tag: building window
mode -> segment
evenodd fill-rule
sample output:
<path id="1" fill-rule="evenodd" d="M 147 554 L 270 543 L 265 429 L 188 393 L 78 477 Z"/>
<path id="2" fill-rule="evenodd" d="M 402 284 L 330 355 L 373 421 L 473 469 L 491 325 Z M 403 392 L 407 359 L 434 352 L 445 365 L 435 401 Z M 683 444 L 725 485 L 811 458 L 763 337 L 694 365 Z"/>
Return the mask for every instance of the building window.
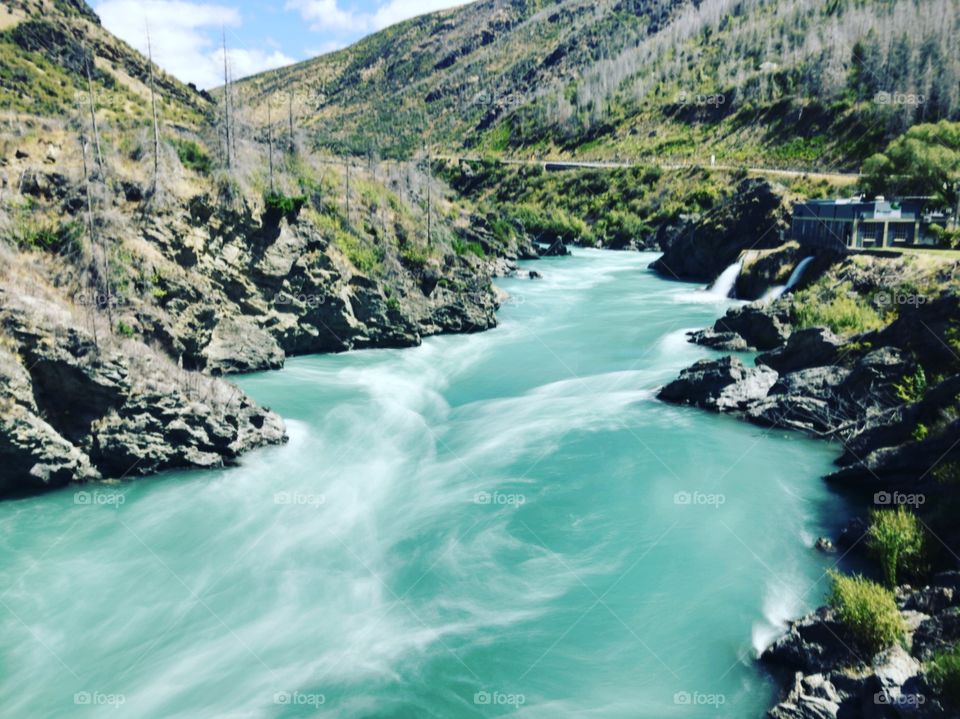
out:
<path id="1" fill-rule="evenodd" d="M 912 225 L 904 223 L 897 223 L 892 226 L 893 241 L 896 243 L 908 243 L 912 241 Z"/>

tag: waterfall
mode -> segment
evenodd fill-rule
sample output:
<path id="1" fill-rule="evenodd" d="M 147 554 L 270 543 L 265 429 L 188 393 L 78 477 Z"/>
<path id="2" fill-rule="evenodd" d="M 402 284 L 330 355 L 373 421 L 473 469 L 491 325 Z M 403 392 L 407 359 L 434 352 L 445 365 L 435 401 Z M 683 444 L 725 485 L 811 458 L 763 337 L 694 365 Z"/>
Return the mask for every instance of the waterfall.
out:
<path id="1" fill-rule="evenodd" d="M 762 303 L 766 304 L 777 300 L 786 292 L 790 290 L 798 284 L 802 277 L 808 265 L 813 261 L 814 257 L 811 256 L 804 259 L 795 267 L 786 285 L 780 285 L 772 287 L 767 291 L 761 299 Z"/>
<path id="2" fill-rule="evenodd" d="M 728 267 L 707 289 L 708 292 L 719 299 L 725 299 L 729 297 L 731 292 L 734 288 L 736 281 L 742 268 L 742 261 L 739 260 Z"/>
<path id="3" fill-rule="evenodd" d="M 814 260 L 813 256 L 804 259 L 799 263 L 793 271 L 785 287 L 784 292 L 789 291 L 799 283 L 808 265 Z"/>

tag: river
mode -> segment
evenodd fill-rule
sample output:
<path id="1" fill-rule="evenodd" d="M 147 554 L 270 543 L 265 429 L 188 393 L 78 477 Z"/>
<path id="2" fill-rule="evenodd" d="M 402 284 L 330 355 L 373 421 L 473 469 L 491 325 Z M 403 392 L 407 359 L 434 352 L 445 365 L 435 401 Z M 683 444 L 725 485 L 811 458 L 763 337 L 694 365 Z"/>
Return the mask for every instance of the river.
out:
<path id="1" fill-rule="evenodd" d="M 500 312 L 501 326 L 484 334 L 430 338 L 421 347 L 292 359 L 283 371 L 242 377 L 239 385 L 288 419 L 291 442 L 246 456 L 237 468 L 177 473 L 114 486 L 88 486 L 0 504 L 0 715 L 14 717 L 420 717 L 759 718 L 771 704 L 776 688 L 755 662 L 756 651 L 774 636 L 778 623 L 822 601 L 832 559 L 811 549 L 816 536 L 833 532 L 846 518 L 844 505 L 818 478 L 830 469 L 834 449 L 796 434 L 765 430 L 729 418 L 657 402 L 654 389 L 711 351 L 686 343 L 683 332 L 709 324 L 730 305 L 691 285 L 664 281 L 645 269 L 656 255 L 579 250 L 573 257 L 545 259 L 533 265 L 545 278 L 501 280 L 513 297 Z"/>

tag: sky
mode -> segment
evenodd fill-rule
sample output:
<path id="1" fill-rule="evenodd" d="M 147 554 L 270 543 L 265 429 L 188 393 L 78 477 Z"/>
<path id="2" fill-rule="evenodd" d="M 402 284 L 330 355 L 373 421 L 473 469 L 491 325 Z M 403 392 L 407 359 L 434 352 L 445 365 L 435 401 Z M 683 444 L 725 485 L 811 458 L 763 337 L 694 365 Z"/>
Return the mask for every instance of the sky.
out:
<path id="1" fill-rule="evenodd" d="M 186 0 L 93 0 L 92 5 L 107 29 L 146 55 L 148 26 L 154 62 L 181 80 L 205 89 L 223 85 L 222 33 L 226 33 L 229 59 L 234 79 L 307 59 L 345 47 L 366 35 L 408 18 L 461 4 L 465 0 L 277 0 L 270 2 L 255 0 L 221 0 L 210 2 Z"/>

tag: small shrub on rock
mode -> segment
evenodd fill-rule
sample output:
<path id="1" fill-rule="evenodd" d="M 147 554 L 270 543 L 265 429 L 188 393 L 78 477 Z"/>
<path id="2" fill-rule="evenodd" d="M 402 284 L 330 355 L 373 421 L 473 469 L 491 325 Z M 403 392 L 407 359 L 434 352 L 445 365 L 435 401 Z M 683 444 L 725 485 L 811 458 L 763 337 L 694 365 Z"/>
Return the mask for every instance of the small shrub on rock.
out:
<path id="1" fill-rule="evenodd" d="M 830 606 L 836 611 L 838 618 L 850 632 L 859 646 L 874 654 L 892 645 L 903 636 L 905 629 L 903 621 L 896 604 L 893 592 L 876 583 L 858 575 L 850 577 L 831 571 L 833 585 L 829 600 Z"/>
<path id="2" fill-rule="evenodd" d="M 871 513 L 871 522 L 868 532 L 868 547 L 881 564 L 886 583 L 892 587 L 896 585 L 898 571 L 914 575 L 920 573 L 924 541 L 923 531 L 917 517 L 903 506 L 899 506 L 896 510 L 881 510 Z"/>
<path id="3" fill-rule="evenodd" d="M 927 667 L 927 675 L 932 686 L 954 707 L 960 707 L 960 646 L 954 646 L 950 650 L 939 653 L 930 661 Z"/>

